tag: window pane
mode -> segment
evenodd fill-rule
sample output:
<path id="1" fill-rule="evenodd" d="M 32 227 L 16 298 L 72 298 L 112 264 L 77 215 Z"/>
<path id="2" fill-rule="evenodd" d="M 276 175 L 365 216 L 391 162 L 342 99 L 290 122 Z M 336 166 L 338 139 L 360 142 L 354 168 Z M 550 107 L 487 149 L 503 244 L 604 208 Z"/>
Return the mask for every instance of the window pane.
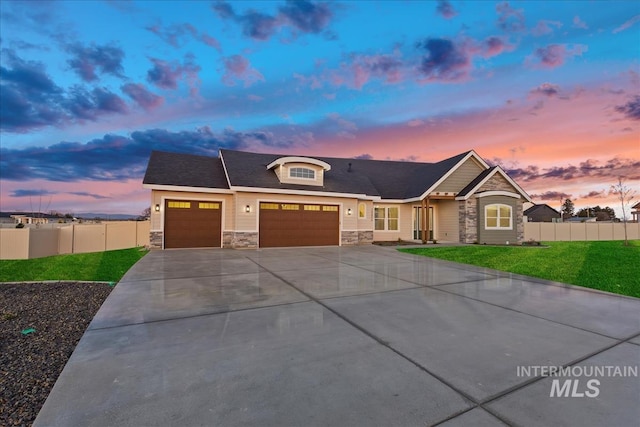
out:
<path id="1" fill-rule="evenodd" d="M 318 205 L 304 205 L 304 210 L 307 211 L 320 211 L 320 206 Z"/>
<path id="2" fill-rule="evenodd" d="M 219 209 L 220 207 L 219 203 L 215 203 L 199 202 L 199 209 Z"/>
<path id="3" fill-rule="evenodd" d="M 487 216 L 486 221 L 487 228 L 493 228 L 497 227 L 497 218 L 492 218 L 488 217 Z"/>
<path id="4" fill-rule="evenodd" d="M 360 203 L 358 209 L 358 214 L 359 218 L 366 218 L 366 206 L 364 203 Z"/>
<path id="5" fill-rule="evenodd" d="M 391 218 L 397 219 L 399 216 L 399 208 L 397 207 L 389 207 L 388 210 L 388 217 Z"/>
<path id="6" fill-rule="evenodd" d="M 338 211 L 338 206 L 323 206 L 323 211 Z"/>
<path id="7" fill-rule="evenodd" d="M 385 210 L 386 209 L 377 207 L 375 208 L 374 209 L 374 218 L 377 219 L 384 219 L 385 217 Z"/>
<path id="8" fill-rule="evenodd" d="M 299 210 L 299 207 L 301 207 L 297 204 L 282 204 L 281 206 L 282 210 Z"/>
<path id="9" fill-rule="evenodd" d="M 168 207 L 171 208 L 190 208 L 190 202 L 170 201 L 168 203 Z"/>
<path id="10" fill-rule="evenodd" d="M 382 230 L 386 229 L 384 227 L 385 220 L 383 219 L 375 219 L 374 224 L 375 222 L 375 230 Z"/>
<path id="11" fill-rule="evenodd" d="M 496 206 L 487 206 L 486 209 L 486 217 L 489 218 L 496 218 L 498 215 L 498 210 Z"/>
<path id="12" fill-rule="evenodd" d="M 510 228 L 511 226 L 510 222 L 510 218 L 500 218 L 500 227 L 505 228 Z"/>
<path id="13" fill-rule="evenodd" d="M 388 230 L 390 230 L 397 231 L 398 229 L 398 221 L 399 220 L 390 218 L 388 224 Z"/>
<path id="14" fill-rule="evenodd" d="M 261 209 L 274 210 L 278 210 L 279 208 L 279 204 L 273 203 L 260 203 L 260 207 Z"/>
<path id="15" fill-rule="evenodd" d="M 500 206 L 500 216 L 501 218 L 510 217 L 511 215 L 511 208 L 507 206 Z"/>
<path id="16" fill-rule="evenodd" d="M 300 178 L 311 179 L 315 179 L 315 171 L 311 169 L 305 168 L 291 168 L 289 173 L 290 177 Z"/>

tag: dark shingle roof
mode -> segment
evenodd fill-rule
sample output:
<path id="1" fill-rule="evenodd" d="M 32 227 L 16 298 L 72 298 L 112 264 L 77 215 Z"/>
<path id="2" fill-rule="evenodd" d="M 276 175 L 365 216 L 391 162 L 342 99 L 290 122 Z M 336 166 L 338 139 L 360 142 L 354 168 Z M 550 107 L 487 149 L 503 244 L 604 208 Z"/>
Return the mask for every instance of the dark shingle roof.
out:
<path id="1" fill-rule="evenodd" d="M 221 149 L 221 155 L 227 170 L 230 184 L 234 186 L 333 192 L 379 196 L 386 199 L 402 199 L 418 197 L 468 154 L 467 152 L 437 163 L 425 163 L 338 158 L 314 157 L 331 165 L 331 170 L 325 174 L 323 187 L 318 187 L 280 183 L 274 172 L 266 169 L 269 164 L 284 155 L 251 153 Z"/>
<path id="2" fill-rule="evenodd" d="M 379 196 L 385 199 L 405 199 L 419 197 L 464 158 L 469 151 L 436 163 L 425 163 L 318 157 L 313 157 L 331 165 L 331 170 L 324 174 L 324 186 L 312 186 L 281 183 L 272 169 L 268 170 L 266 166 L 284 155 L 253 153 L 229 150 L 220 150 L 221 158 L 154 151 L 151 156 L 143 182 L 147 184 L 184 186 L 229 189 L 224 166 L 231 186 L 330 192 L 353 194 L 365 194 L 371 196 Z"/>
<path id="3" fill-rule="evenodd" d="M 465 196 L 471 191 L 490 174 L 498 167 L 494 166 L 483 171 L 473 180 L 458 193 L 458 196 L 461 197 Z"/>
<path id="4" fill-rule="evenodd" d="M 196 187 L 229 189 L 221 160 L 216 157 L 202 156 L 186 154 L 153 151 L 150 157 L 146 172 L 143 181 L 144 184 L 168 185 Z"/>

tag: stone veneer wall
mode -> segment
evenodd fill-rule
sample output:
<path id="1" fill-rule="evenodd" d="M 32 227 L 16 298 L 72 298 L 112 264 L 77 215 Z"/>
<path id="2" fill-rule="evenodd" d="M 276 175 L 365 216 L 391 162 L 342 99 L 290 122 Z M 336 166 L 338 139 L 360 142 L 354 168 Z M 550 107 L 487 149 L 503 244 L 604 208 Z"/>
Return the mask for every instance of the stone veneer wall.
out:
<path id="1" fill-rule="evenodd" d="M 477 223 L 478 219 L 477 214 L 477 199 L 473 197 L 468 198 L 470 199 L 459 201 L 459 241 L 463 243 L 476 243 L 478 238 L 477 229 Z"/>
<path id="2" fill-rule="evenodd" d="M 341 234 L 341 243 L 343 246 L 356 245 L 359 243 L 359 238 L 358 231 L 342 231 Z"/>
<path id="3" fill-rule="evenodd" d="M 467 243 L 476 243 L 478 238 L 477 227 L 478 227 L 477 200 L 473 195 L 469 199 L 459 202 L 459 234 L 460 242 Z M 516 192 L 512 185 L 505 179 L 501 176 L 495 175 L 481 187 L 477 192 L 490 191 L 501 191 Z M 524 238 L 524 228 L 523 207 L 523 203 L 516 203 L 516 226 L 518 243 L 522 242 Z"/>
<path id="4" fill-rule="evenodd" d="M 371 244 L 373 241 L 373 232 L 374 231 L 371 230 L 367 231 L 358 231 L 358 243 L 361 244 Z"/>
<path id="5" fill-rule="evenodd" d="M 258 232 L 240 232 L 224 231 L 223 234 L 223 248 L 249 248 L 254 249 L 258 247 Z"/>
<path id="6" fill-rule="evenodd" d="M 163 232 L 161 231 L 150 231 L 150 243 L 149 245 L 151 249 L 162 249 L 163 236 Z"/>

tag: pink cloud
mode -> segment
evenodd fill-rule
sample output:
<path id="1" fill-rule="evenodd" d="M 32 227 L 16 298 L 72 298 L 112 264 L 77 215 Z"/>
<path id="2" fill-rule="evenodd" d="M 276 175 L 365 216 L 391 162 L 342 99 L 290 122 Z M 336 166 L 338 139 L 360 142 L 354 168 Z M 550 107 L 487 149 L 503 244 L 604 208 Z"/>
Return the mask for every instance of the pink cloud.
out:
<path id="1" fill-rule="evenodd" d="M 221 79 L 223 83 L 228 86 L 234 86 L 237 80 L 244 82 L 244 87 L 249 87 L 258 82 L 265 81 L 264 76 L 257 70 L 251 67 L 251 65 L 248 59 L 240 55 L 234 55 L 229 57 L 223 58 L 225 72 Z"/>
<path id="2" fill-rule="evenodd" d="M 557 21 L 539 20 L 537 24 L 530 32 L 535 36 L 540 36 L 549 34 L 553 33 L 554 29 L 558 29 L 562 27 L 562 23 Z"/>
<path id="3" fill-rule="evenodd" d="M 583 29 L 587 29 L 589 28 L 587 24 L 577 15 L 573 17 L 573 27 L 576 28 Z"/>
<path id="4" fill-rule="evenodd" d="M 560 44 L 552 44 L 545 47 L 536 49 L 532 55 L 527 58 L 528 63 L 538 67 L 547 68 L 554 68 L 564 64 L 565 60 L 573 56 L 578 56 L 583 54 L 588 49 L 586 45 L 576 44 L 572 45 Z"/>

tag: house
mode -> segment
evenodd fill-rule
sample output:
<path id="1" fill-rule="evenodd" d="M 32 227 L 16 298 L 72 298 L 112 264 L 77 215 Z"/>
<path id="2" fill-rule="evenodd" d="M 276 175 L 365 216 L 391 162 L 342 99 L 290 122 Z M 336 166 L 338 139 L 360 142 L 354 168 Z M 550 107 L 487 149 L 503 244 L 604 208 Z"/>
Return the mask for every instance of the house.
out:
<path id="1" fill-rule="evenodd" d="M 25 215 L 11 215 L 11 218 L 13 218 L 15 224 L 34 225 L 40 225 L 49 223 L 49 218 L 41 217 L 33 217 Z"/>
<path id="2" fill-rule="evenodd" d="M 474 150 L 434 163 L 425 163 L 262 154 L 221 149 L 218 157 L 213 157 L 155 151 L 151 154 L 143 183 L 144 188 L 151 189 L 151 246 L 157 248 L 214 247 L 247 248 L 299 246 L 352 245 L 382 241 L 412 240 L 421 241 L 433 240 L 472 243 L 515 244 L 523 240 L 523 202 L 532 202 L 527 193 L 498 166 L 490 167 Z"/>
<path id="3" fill-rule="evenodd" d="M 524 215 L 528 218 L 528 222 L 559 222 L 561 217 L 560 213 L 546 204 L 537 204 L 539 205 L 534 205 L 524 211 Z"/>
<path id="4" fill-rule="evenodd" d="M 633 222 L 639 222 L 640 218 L 640 202 L 639 202 L 632 206 L 632 209 L 634 210 L 631 211 L 632 219 Z"/>

